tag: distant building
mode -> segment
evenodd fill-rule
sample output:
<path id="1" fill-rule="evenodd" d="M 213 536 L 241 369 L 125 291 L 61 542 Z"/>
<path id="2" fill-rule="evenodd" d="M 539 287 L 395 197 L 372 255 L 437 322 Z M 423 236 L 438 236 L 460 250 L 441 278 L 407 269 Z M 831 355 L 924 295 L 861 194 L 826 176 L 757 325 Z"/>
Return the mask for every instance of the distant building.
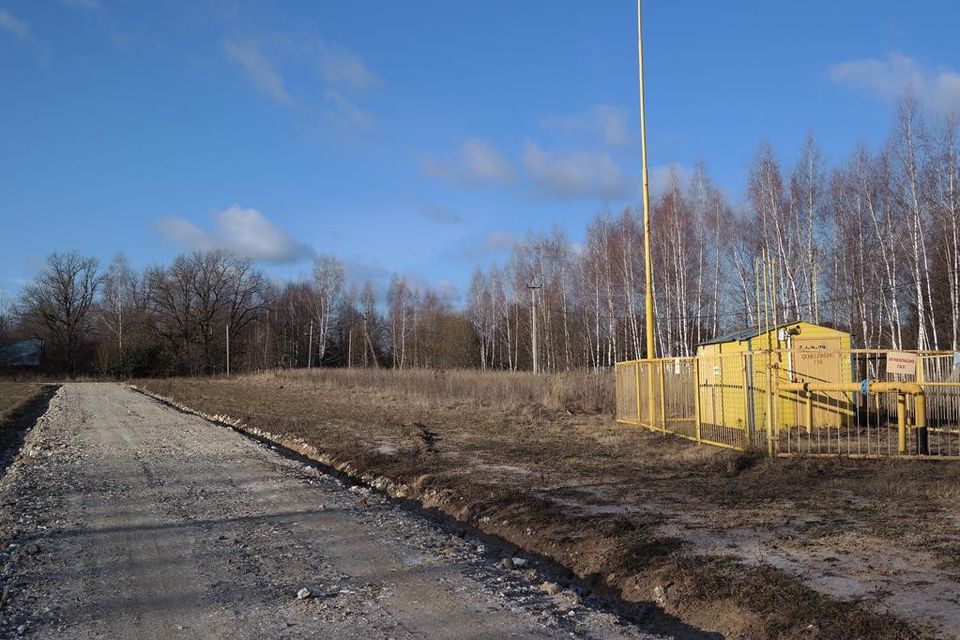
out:
<path id="1" fill-rule="evenodd" d="M 43 346 L 43 341 L 39 339 L 29 339 L 25 340 L 0 342 L 0 368 L 36 368 L 41 365 Z"/>

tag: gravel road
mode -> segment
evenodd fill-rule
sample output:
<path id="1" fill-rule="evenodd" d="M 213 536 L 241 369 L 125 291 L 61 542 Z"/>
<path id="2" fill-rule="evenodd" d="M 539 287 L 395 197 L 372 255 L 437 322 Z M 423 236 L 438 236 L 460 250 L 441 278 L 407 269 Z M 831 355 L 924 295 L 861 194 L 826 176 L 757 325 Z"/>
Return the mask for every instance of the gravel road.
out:
<path id="1" fill-rule="evenodd" d="M 363 488 L 353 486 L 230 430 L 174 410 L 116 384 L 66 384 L 58 392 L 0 483 L 0 533 L 3 595 L 0 636 L 48 638 L 458 638 L 653 638 L 539 575 L 534 564 L 503 562 L 497 550 L 456 534 Z"/>

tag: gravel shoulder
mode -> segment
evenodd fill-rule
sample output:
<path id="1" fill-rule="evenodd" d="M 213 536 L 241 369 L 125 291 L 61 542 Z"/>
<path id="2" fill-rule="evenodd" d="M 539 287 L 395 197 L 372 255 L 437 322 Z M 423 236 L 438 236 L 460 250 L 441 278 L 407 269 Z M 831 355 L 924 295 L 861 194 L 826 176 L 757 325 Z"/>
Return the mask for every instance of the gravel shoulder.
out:
<path id="1" fill-rule="evenodd" d="M 575 591 L 544 582 L 535 558 L 503 563 L 496 549 L 430 521 L 362 487 L 358 487 L 232 431 L 174 410 L 116 384 L 66 384 L 59 389 L 0 483 L 0 535 L 3 590 L 0 636 L 45 638 L 296 637 L 376 638 L 652 638 L 640 629 L 582 599 Z"/>

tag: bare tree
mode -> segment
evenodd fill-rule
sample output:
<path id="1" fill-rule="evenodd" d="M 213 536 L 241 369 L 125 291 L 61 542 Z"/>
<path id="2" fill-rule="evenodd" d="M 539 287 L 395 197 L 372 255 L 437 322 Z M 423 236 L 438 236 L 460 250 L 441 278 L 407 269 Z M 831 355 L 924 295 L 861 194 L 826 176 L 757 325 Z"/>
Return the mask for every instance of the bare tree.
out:
<path id="1" fill-rule="evenodd" d="M 101 299 L 99 306 L 100 321 L 114 339 L 115 355 L 109 355 L 114 351 L 105 345 L 100 345 L 100 359 L 105 369 L 124 375 L 127 371 L 125 359 L 125 338 L 129 343 L 129 330 L 135 318 L 136 296 L 138 290 L 137 275 L 131 268 L 125 256 L 120 252 L 112 260 L 103 279 Z"/>
<path id="2" fill-rule="evenodd" d="M 376 347 L 381 326 L 381 320 L 376 308 L 376 297 L 372 282 L 365 282 L 360 295 L 360 301 L 362 317 L 362 335 L 364 343 L 363 364 L 366 368 L 371 363 L 378 369 L 380 365 Z"/>
<path id="3" fill-rule="evenodd" d="M 388 317 L 390 336 L 390 349 L 393 367 L 399 369 L 405 368 L 406 360 L 406 342 L 410 323 L 411 310 L 410 297 L 411 291 L 406 279 L 395 274 L 391 279 L 390 285 L 387 295 Z"/>
<path id="4" fill-rule="evenodd" d="M 265 305 L 263 276 L 250 263 L 222 250 L 178 256 L 169 268 L 156 268 L 149 271 L 147 276 L 150 299 L 155 318 L 156 331 L 169 347 L 178 370 L 196 373 L 212 373 L 221 369 L 226 357 L 225 335 L 228 324 L 231 332 L 230 349 L 242 353 L 246 348 L 245 332 L 258 317 Z"/>
<path id="5" fill-rule="evenodd" d="M 318 362 L 322 365 L 325 358 L 331 327 L 335 319 L 334 314 L 339 305 L 343 287 L 344 277 L 344 271 L 342 263 L 333 256 L 321 256 L 315 260 L 313 268 L 315 295 L 315 317 L 317 324 L 316 342 L 318 346 Z"/>
<path id="6" fill-rule="evenodd" d="M 55 253 L 49 255 L 41 272 L 23 291 L 21 306 L 25 318 L 33 322 L 42 337 L 53 346 L 65 371 L 72 374 L 77 372 L 81 347 L 85 341 L 92 340 L 93 324 L 92 308 L 101 279 L 96 258 L 82 257 L 78 252 Z"/>
<path id="7" fill-rule="evenodd" d="M 928 186 L 924 183 L 923 164 L 926 148 L 926 134 L 919 106 L 913 94 L 908 92 L 901 101 L 898 109 L 895 134 L 889 142 L 889 149 L 897 170 L 894 174 L 893 188 L 898 207 L 903 211 L 909 224 L 909 256 L 915 294 L 914 298 L 917 328 L 916 349 L 937 348 L 938 344 L 936 324 L 932 315 L 932 303 L 931 276 L 926 233 L 929 222 L 929 214 L 925 192 Z"/>
<path id="8" fill-rule="evenodd" d="M 7 298 L 2 290 L 0 290 L 0 342 L 7 340 L 11 333 L 15 324 L 15 310 L 11 301 Z"/>
<path id="9" fill-rule="evenodd" d="M 492 284 L 478 267 L 474 273 L 471 281 L 467 311 L 470 322 L 479 338 L 479 351 L 481 368 L 485 370 L 492 361 L 492 351 L 496 332 L 497 310 L 495 294 Z"/>

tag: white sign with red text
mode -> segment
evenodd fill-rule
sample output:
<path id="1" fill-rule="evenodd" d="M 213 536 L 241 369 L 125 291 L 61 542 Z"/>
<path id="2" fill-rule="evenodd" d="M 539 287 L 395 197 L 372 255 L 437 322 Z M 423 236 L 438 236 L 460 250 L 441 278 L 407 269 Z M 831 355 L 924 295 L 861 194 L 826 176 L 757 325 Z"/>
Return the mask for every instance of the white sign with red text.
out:
<path id="1" fill-rule="evenodd" d="M 917 359 L 917 354 L 908 352 L 898 352 L 892 351 L 887 353 L 886 364 L 886 372 L 889 374 L 916 375 Z"/>

